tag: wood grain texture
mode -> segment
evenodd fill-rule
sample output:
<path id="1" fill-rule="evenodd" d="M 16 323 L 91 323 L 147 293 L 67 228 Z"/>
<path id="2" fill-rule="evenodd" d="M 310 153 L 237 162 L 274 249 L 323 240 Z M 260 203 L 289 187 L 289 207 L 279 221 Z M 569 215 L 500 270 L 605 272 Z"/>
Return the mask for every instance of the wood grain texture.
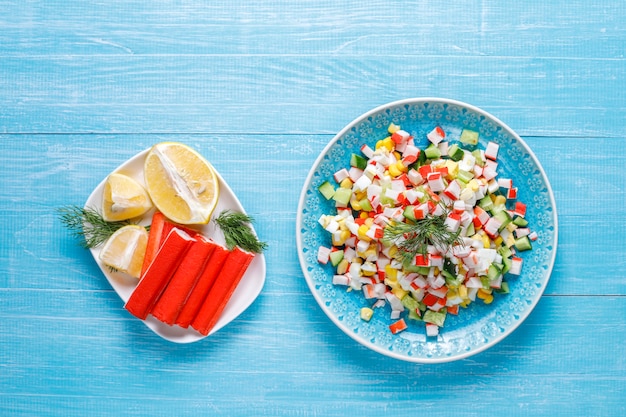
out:
<path id="1" fill-rule="evenodd" d="M 622 345 L 626 339 L 626 222 L 626 178 L 620 174 L 626 164 L 626 64 L 626 3 L 619 1 L 474 2 L 397 1 L 257 0 L 242 3 L 162 0 L 150 2 L 0 1 L 0 229 L 0 415 L 58 416 L 346 416 L 416 415 L 625 416 L 626 368 Z M 368 351 L 337 329 L 316 304 L 304 281 L 295 249 L 296 211 L 300 190 L 315 159 L 335 133 L 360 114 L 387 101 L 420 96 L 448 97 L 468 102 L 489 111 L 520 133 L 542 164 L 553 188 L 559 217 L 559 246 L 551 280 L 535 311 L 514 333 L 489 350 L 458 362 L 436 365 L 408 364 Z M 156 142 L 182 141 L 197 149 L 213 163 L 255 220 L 256 231 L 268 244 L 266 285 L 256 302 L 233 323 L 201 342 L 185 345 L 167 343 L 127 313 L 88 252 L 80 248 L 58 221 L 55 209 L 67 204 L 83 204 L 96 185 L 118 165 Z"/>

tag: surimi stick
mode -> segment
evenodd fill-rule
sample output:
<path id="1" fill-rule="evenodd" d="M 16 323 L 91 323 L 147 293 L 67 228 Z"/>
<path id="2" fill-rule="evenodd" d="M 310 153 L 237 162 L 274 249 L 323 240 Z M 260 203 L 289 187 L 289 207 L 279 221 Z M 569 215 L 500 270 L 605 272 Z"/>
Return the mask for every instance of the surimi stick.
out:
<path id="1" fill-rule="evenodd" d="M 253 258 L 254 258 L 254 253 L 246 252 L 236 246 L 230 253 L 221 272 L 217 277 L 213 285 L 191 325 L 195 329 L 203 335 L 207 335 L 217 322 L 221 314 Z"/>
<path id="2" fill-rule="evenodd" d="M 126 303 L 125 307 L 130 313 L 143 320 L 147 317 L 151 309 L 166 286 L 179 265 L 190 246 L 195 239 L 181 229 L 173 228 L 168 235 L 153 261 L 148 268 Z"/>
<path id="3" fill-rule="evenodd" d="M 215 249 L 216 244 L 199 235 L 190 247 L 187 253 L 153 308 L 150 313 L 159 320 L 169 325 L 173 325 L 182 308 L 197 282 L 205 267 L 207 260 Z"/>
<path id="4" fill-rule="evenodd" d="M 185 304 L 182 308 L 176 320 L 176 324 L 187 329 L 200 309 L 212 286 L 216 278 L 222 269 L 230 251 L 221 246 L 217 245 L 216 246 L 205 266 L 204 270 L 198 279 L 194 288 L 187 299 Z"/>

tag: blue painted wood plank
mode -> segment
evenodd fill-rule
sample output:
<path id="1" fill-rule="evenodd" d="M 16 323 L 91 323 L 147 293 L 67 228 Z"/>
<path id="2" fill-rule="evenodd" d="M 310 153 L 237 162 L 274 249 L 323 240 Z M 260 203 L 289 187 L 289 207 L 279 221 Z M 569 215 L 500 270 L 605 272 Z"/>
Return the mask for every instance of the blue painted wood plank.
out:
<path id="1" fill-rule="evenodd" d="M 600 58 L 623 59 L 624 18 L 626 11 L 623 2 L 616 0 L 593 3 L 582 0 L 569 1 L 566 8 L 558 2 L 547 2 L 529 7 L 522 3 L 508 0 L 495 3 L 457 2 L 444 8 L 436 1 L 390 3 L 383 1 L 300 1 L 295 5 L 288 1 L 272 2 L 271 6 L 264 1 L 249 1 L 244 4 L 229 4 L 227 8 L 220 2 L 193 1 L 182 3 L 174 1 L 149 2 L 130 1 L 113 8 L 109 3 L 95 4 L 72 0 L 64 2 L 0 2 L 5 17 L 0 20 L 3 29 L 0 33 L 0 55 L 28 56 L 37 55 L 214 54 L 225 55 L 376 55 L 540 57 Z"/>
<path id="2" fill-rule="evenodd" d="M 0 133 L 203 133 L 333 133 L 364 112 L 390 101 L 417 96 L 436 96 L 457 99 L 482 107 L 515 129 L 523 136 L 594 136 L 619 137 L 626 133 L 622 123 L 625 104 L 620 92 L 626 87 L 626 66 L 622 60 L 562 59 L 479 57 L 448 57 L 443 63 L 441 57 L 335 57 L 317 58 L 294 56 L 64 56 L 60 57 L 11 57 L 3 59 L 4 77 L 0 78 L 0 89 L 5 92 L 0 98 Z"/>

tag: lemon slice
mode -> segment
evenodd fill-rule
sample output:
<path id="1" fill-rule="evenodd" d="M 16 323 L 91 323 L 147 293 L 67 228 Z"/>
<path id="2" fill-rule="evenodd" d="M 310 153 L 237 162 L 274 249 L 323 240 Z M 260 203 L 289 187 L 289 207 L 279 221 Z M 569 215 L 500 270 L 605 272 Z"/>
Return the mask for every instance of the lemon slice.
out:
<path id="1" fill-rule="evenodd" d="M 137 278 L 140 276 L 148 239 L 148 233 L 145 228 L 137 225 L 128 225 L 122 227 L 112 234 L 105 244 L 99 255 L 100 260 L 108 266 Z"/>
<path id="2" fill-rule="evenodd" d="M 153 207 L 153 205 L 147 192 L 142 185 L 130 177 L 119 173 L 113 173 L 108 176 L 104 185 L 103 198 L 103 218 L 107 221 L 121 221 L 141 216 Z"/>
<path id="3" fill-rule="evenodd" d="M 155 206 L 169 219 L 180 224 L 207 224 L 218 201 L 219 193 L 219 184 L 217 176 L 211 164 L 193 149 L 184 144 L 173 142 L 163 142 L 153 146 L 148 153 L 145 160 L 144 173 L 145 181 L 148 192 Z"/>

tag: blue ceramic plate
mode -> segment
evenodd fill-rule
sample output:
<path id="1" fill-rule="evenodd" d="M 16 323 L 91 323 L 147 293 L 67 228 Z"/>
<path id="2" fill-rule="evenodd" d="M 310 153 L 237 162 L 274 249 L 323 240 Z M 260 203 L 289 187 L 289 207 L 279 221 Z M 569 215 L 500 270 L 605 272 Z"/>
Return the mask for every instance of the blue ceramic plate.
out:
<path id="1" fill-rule="evenodd" d="M 554 197 L 547 178 L 538 160 L 524 141 L 506 125 L 491 115 L 473 106 L 456 101 L 436 98 L 419 98 L 399 101 L 381 106 L 357 118 L 337 134 L 316 160 L 307 178 L 300 197 L 297 218 L 297 243 L 300 263 L 307 283 L 314 297 L 322 309 L 339 328 L 356 341 L 373 350 L 388 356 L 407 361 L 429 363 L 453 361 L 473 355 L 494 345 L 511 333 L 525 320 L 538 302 L 548 282 L 556 255 L 558 228 Z M 387 129 L 392 122 L 414 136 L 422 148 L 426 143 L 425 135 L 438 125 L 442 127 L 450 141 L 457 140 L 463 127 L 480 132 L 479 146 L 483 149 L 490 140 L 500 144 L 498 156 L 498 178 L 511 178 L 518 189 L 518 200 L 526 203 L 529 226 L 539 234 L 532 250 L 519 253 L 523 260 L 522 274 L 517 277 L 509 277 L 510 293 L 505 295 L 497 294 L 492 304 L 486 305 L 478 300 L 460 311 L 459 316 L 449 315 L 438 337 L 426 337 L 423 323 L 406 320 L 410 328 L 393 336 L 390 331 L 389 307 L 375 310 L 374 317 L 367 323 L 359 317 L 360 308 L 370 304 L 359 291 L 347 292 L 345 288 L 332 285 L 333 267 L 317 263 L 317 250 L 320 245 L 330 246 L 330 236 L 318 223 L 319 216 L 336 212 L 332 201 L 326 201 L 316 190 L 321 183 L 332 178 L 333 173 L 349 165 L 351 153 L 359 153 L 362 144 L 368 144 L 373 148 L 377 140 L 388 136 Z"/>

